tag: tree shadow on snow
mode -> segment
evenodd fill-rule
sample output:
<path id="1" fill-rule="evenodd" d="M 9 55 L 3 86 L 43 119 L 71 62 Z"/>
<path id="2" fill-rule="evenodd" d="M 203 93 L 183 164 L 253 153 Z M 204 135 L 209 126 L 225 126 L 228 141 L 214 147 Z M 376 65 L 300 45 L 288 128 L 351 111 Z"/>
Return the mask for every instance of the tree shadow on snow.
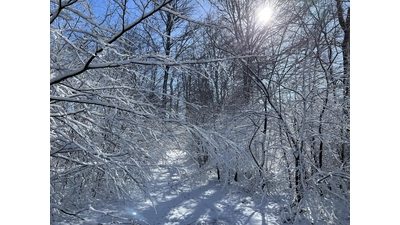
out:
<path id="1" fill-rule="evenodd" d="M 244 201 L 241 195 L 230 194 L 228 190 L 222 189 L 216 185 L 217 181 L 212 181 L 207 184 L 196 188 L 197 189 L 183 191 L 179 188 L 175 191 L 165 188 L 166 193 L 157 193 L 161 196 L 154 196 L 162 201 L 154 202 L 155 208 L 149 206 L 145 209 L 139 205 L 133 206 L 131 216 L 139 217 L 143 224 L 150 224 L 154 225 L 158 224 L 171 225 L 182 224 L 193 225 L 220 224 L 218 225 L 229 224 L 278 224 L 266 217 L 264 204 L 259 206 L 254 205 L 254 203 Z M 251 199 L 249 196 L 245 199 Z"/>

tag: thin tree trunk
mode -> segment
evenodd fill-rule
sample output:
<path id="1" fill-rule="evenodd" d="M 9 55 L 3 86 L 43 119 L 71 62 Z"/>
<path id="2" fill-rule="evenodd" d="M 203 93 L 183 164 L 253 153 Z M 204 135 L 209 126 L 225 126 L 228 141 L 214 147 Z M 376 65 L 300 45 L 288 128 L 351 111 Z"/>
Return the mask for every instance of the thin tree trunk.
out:
<path id="1" fill-rule="evenodd" d="M 342 7 L 343 2 L 339 0 L 336 0 L 337 4 L 337 10 L 339 23 L 344 33 L 344 37 L 341 45 L 343 58 L 343 75 L 342 82 L 344 86 L 343 92 L 344 100 L 344 105 L 343 110 L 345 127 L 342 128 L 342 134 L 344 139 L 341 146 L 341 150 L 340 154 L 343 166 L 350 160 L 350 147 L 349 143 L 350 137 L 350 129 L 347 125 L 350 120 L 350 6 L 347 10 L 347 14 L 345 19 L 343 5 Z"/>

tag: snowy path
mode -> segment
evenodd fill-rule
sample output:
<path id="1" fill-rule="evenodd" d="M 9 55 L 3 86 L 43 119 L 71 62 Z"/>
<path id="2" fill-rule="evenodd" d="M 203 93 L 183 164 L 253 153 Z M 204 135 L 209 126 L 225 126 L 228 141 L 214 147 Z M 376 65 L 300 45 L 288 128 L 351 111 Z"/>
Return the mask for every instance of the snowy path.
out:
<path id="1" fill-rule="evenodd" d="M 188 165 L 183 162 L 185 155 L 181 152 L 170 152 L 169 164 L 153 171 L 155 176 L 150 195 L 153 200 L 145 199 L 141 196 L 137 196 L 134 202 L 115 205 L 102 210 L 103 214 L 102 218 L 92 218 L 91 221 L 86 220 L 83 224 L 133 224 L 127 220 L 136 221 L 141 225 L 147 224 L 154 225 L 182 225 L 235 224 L 242 225 L 246 224 L 253 225 L 269 225 L 280 224 L 277 222 L 278 214 L 278 208 L 277 204 L 266 200 L 254 199 L 248 194 L 235 192 L 234 193 L 222 188 L 222 184 L 217 181 L 199 181 L 194 183 L 185 182 L 185 177 L 186 173 L 179 173 L 178 167 L 187 169 Z M 107 215 L 113 215 L 112 220 L 106 218 L 106 211 L 111 212 Z"/>
<path id="2" fill-rule="evenodd" d="M 146 224 L 150 224 L 154 225 L 159 224 L 169 225 L 186 224 L 277 224 L 276 219 L 277 205 L 272 203 L 257 204 L 252 198 L 241 193 L 231 193 L 227 190 L 222 189 L 222 185 L 216 181 L 202 184 L 198 186 L 191 183 L 181 183 L 178 171 L 173 169 L 173 164 L 154 172 L 157 177 L 153 183 L 151 195 L 154 205 L 148 200 L 132 206 L 126 209 L 127 213 L 140 219 Z M 179 157 L 183 153 L 171 152 L 170 156 L 175 160 L 175 163 L 183 163 Z"/>

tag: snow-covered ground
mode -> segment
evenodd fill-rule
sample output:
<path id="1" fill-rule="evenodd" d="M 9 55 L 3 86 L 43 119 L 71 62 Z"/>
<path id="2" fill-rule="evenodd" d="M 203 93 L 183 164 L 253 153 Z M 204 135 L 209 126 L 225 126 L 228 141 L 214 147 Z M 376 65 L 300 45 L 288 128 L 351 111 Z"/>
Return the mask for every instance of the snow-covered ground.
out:
<path id="1" fill-rule="evenodd" d="M 134 197 L 134 201 L 130 202 L 116 203 L 109 203 L 102 206 L 92 207 L 90 211 L 80 216 L 85 219 L 79 224 L 149 224 L 153 225 L 162 224 L 168 225 L 187 224 L 199 225 L 202 224 L 269 224 L 267 225 L 279 224 L 279 209 L 278 205 L 272 201 L 255 197 L 238 190 L 234 191 L 230 188 L 224 188 L 223 184 L 217 180 L 199 181 L 193 182 L 193 179 L 186 179 L 191 175 L 189 171 L 182 173 L 183 169 L 188 169 L 184 161 L 185 156 L 184 152 L 172 151 L 169 154 L 169 159 L 164 166 L 154 170 L 154 179 L 151 190 L 150 199 L 140 195 Z"/>

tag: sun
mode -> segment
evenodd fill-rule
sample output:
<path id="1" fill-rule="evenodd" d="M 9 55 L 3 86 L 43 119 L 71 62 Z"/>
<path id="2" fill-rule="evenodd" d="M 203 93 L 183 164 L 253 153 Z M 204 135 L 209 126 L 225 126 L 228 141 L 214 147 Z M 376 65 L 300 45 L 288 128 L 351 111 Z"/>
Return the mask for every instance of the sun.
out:
<path id="1" fill-rule="evenodd" d="M 260 11 L 259 9 L 258 15 L 258 19 L 262 22 L 268 22 L 272 17 L 273 11 L 271 7 L 267 6 L 263 7 Z"/>

